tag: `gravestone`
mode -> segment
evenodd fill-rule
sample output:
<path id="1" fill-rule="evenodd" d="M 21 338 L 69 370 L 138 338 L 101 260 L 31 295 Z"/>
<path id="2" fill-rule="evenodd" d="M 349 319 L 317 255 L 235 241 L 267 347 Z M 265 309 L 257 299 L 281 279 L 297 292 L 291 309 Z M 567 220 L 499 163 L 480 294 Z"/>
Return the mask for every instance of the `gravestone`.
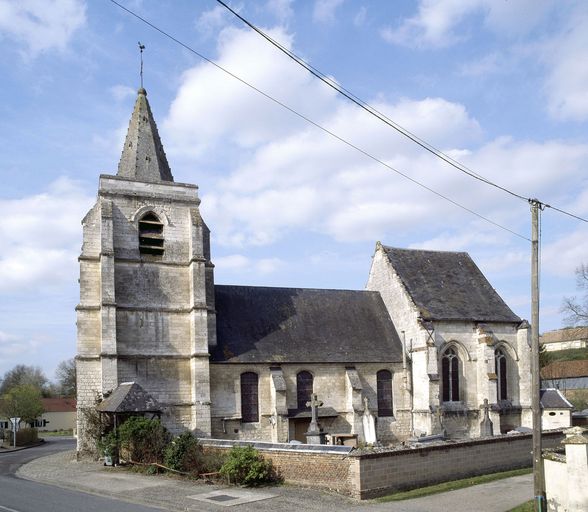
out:
<path id="1" fill-rule="evenodd" d="M 484 410 L 484 416 L 480 424 L 480 437 L 488 437 L 493 436 L 493 424 L 489 417 L 489 409 L 490 407 L 487 399 L 484 399 L 483 405 L 481 406 Z"/>
<path id="2" fill-rule="evenodd" d="M 316 394 L 312 393 L 310 401 L 306 403 L 306 406 L 311 408 L 311 421 L 308 430 L 305 435 L 307 440 L 307 444 L 326 444 L 326 434 L 322 430 L 318 422 L 317 415 L 318 407 L 322 406 L 323 402 L 319 401 Z"/>

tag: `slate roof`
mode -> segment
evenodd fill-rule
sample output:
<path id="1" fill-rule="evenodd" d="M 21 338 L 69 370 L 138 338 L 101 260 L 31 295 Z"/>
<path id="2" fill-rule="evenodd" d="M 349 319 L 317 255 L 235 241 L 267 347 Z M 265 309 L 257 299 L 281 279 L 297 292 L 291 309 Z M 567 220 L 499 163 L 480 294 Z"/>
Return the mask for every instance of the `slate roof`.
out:
<path id="1" fill-rule="evenodd" d="M 275 363 L 321 363 L 397 362 L 402 360 L 401 343 L 379 293 L 370 291 L 328 290 L 215 285 L 215 296 L 217 315 L 217 346 L 212 353 L 212 362 Z"/>
<path id="2" fill-rule="evenodd" d="M 161 408 L 157 401 L 152 397 L 138 384 L 133 381 L 128 383 L 121 383 L 117 388 L 95 408 L 101 412 L 119 413 L 140 412 L 160 412 Z"/>
<path id="3" fill-rule="evenodd" d="M 464 252 L 454 252 L 402 249 L 383 246 L 389 261 L 425 320 L 458 320 L 486 322 L 520 323 L 521 319 L 515 315 L 493 288 L 468 254 Z"/>
<path id="4" fill-rule="evenodd" d="M 547 409 L 559 409 L 563 408 L 570 409 L 574 406 L 563 396 L 559 390 L 551 388 L 546 389 L 540 389 L 540 403 L 542 408 Z"/>
<path id="5" fill-rule="evenodd" d="M 129 125 L 118 169 L 117 175 L 125 178 L 149 182 L 173 181 L 173 178 L 147 97 L 147 91 L 143 88 L 139 88 L 137 97 Z"/>

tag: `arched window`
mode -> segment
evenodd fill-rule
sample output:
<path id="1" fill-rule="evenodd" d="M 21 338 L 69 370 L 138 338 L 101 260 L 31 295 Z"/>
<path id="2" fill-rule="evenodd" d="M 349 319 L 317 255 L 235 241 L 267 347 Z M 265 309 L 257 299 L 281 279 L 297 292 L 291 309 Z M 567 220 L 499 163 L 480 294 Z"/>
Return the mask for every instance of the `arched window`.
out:
<path id="1" fill-rule="evenodd" d="M 442 397 L 444 402 L 459 401 L 459 360 L 456 352 L 454 348 L 449 348 L 444 353 L 442 357 Z"/>
<path id="2" fill-rule="evenodd" d="M 507 400 L 507 360 L 506 355 L 502 349 L 495 349 L 495 372 L 497 376 L 497 400 Z"/>
<path id="3" fill-rule="evenodd" d="M 306 409 L 311 409 L 305 404 L 311 400 L 311 396 L 313 392 L 313 377 L 311 373 L 307 371 L 302 371 L 297 374 L 297 407 L 299 410 Z"/>
<path id="4" fill-rule="evenodd" d="M 259 422 L 258 380 L 258 374 L 251 372 L 246 372 L 241 375 L 241 416 L 243 422 Z"/>
<path id="5" fill-rule="evenodd" d="M 392 378 L 392 373 L 387 370 L 381 370 L 376 373 L 377 381 L 377 395 L 378 417 L 393 416 Z"/>
<path id="6" fill-rule="evenodd" d="M 139 221 L 138 225 L 139 235 L 139 249 L 140 253 L 145 254 L 162 255 L 164 251 L 163 224 L 155 214 L 151 212 L 144 215 Z"/>

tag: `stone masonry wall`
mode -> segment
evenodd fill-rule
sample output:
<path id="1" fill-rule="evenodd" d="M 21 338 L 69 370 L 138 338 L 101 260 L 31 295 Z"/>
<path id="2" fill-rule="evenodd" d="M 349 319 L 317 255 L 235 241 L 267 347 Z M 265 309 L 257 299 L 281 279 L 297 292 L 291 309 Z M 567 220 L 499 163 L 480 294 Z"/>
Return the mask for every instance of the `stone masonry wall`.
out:
<path id="1" fill-rule="evenodd" d="M 210 364 L 211 380 L 211 392 L 212 436 L 216 438 L 228 439 L 276 441 L 286 442 L 294 438 L 294 424 L 290 421 L 290 428 L 286 436 L 276 436 L 273 431 L 278 425 L 277 416 L 287 411 L 278 412 L 272 402 L 271 364 L 226 364 Z M 346 386 L 346 365 L 330 364 L 292 364 L 281 364 L 286 389 L 286 409 L 297 409 L 297 399 L 296 376 L 299 371 L 309 371 L 314 377 L 314 391 L 325 407 L 331 407 L 340 415 L 336 418 L 320 418 L 320 422 L 326 433 L 358 433 L 362 439 L 362 432 L 357 430 L 354 424 L 354 414 L 358 415 L 360 425 L 363 412 L 363 401 L 360 410 L 354 410 L 348 396 L 349 392 Z M 409 405 L 405 399 L 406 395 L 403 391 L 403 373 L 400 363 L 390 363 L 382 362 L 381 364 L 369 363 L 361 363 L 354 365 L 362 385 L 361 394 L 369 399 L 370 409 L 373 415 L 377 417 L 377 395 L 376 372 L 382 369 L 389 369 L 393 375 L 393 399 L 394 417 L 377 418 L 377 437 L 383 443 L 398 442 L 410 436 L 410 422 Z M 256 372 L 259 377 L 259 423 L 241 423 L 240 380 L 241 372 Z"/>

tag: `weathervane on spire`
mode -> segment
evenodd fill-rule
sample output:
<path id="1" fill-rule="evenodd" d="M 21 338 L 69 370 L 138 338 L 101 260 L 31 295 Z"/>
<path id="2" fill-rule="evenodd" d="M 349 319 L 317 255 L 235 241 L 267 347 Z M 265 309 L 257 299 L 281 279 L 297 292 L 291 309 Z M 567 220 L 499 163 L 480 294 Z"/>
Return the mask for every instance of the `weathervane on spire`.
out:
<path id="1" fill-rule="evenodd" d="M 145 49 L 145 45 L 144 45 L 139 42 L 138 43 L 138 44 L 140 52 L 140 77 L 141 89 L 143 89 L 143 50 Z"/>

